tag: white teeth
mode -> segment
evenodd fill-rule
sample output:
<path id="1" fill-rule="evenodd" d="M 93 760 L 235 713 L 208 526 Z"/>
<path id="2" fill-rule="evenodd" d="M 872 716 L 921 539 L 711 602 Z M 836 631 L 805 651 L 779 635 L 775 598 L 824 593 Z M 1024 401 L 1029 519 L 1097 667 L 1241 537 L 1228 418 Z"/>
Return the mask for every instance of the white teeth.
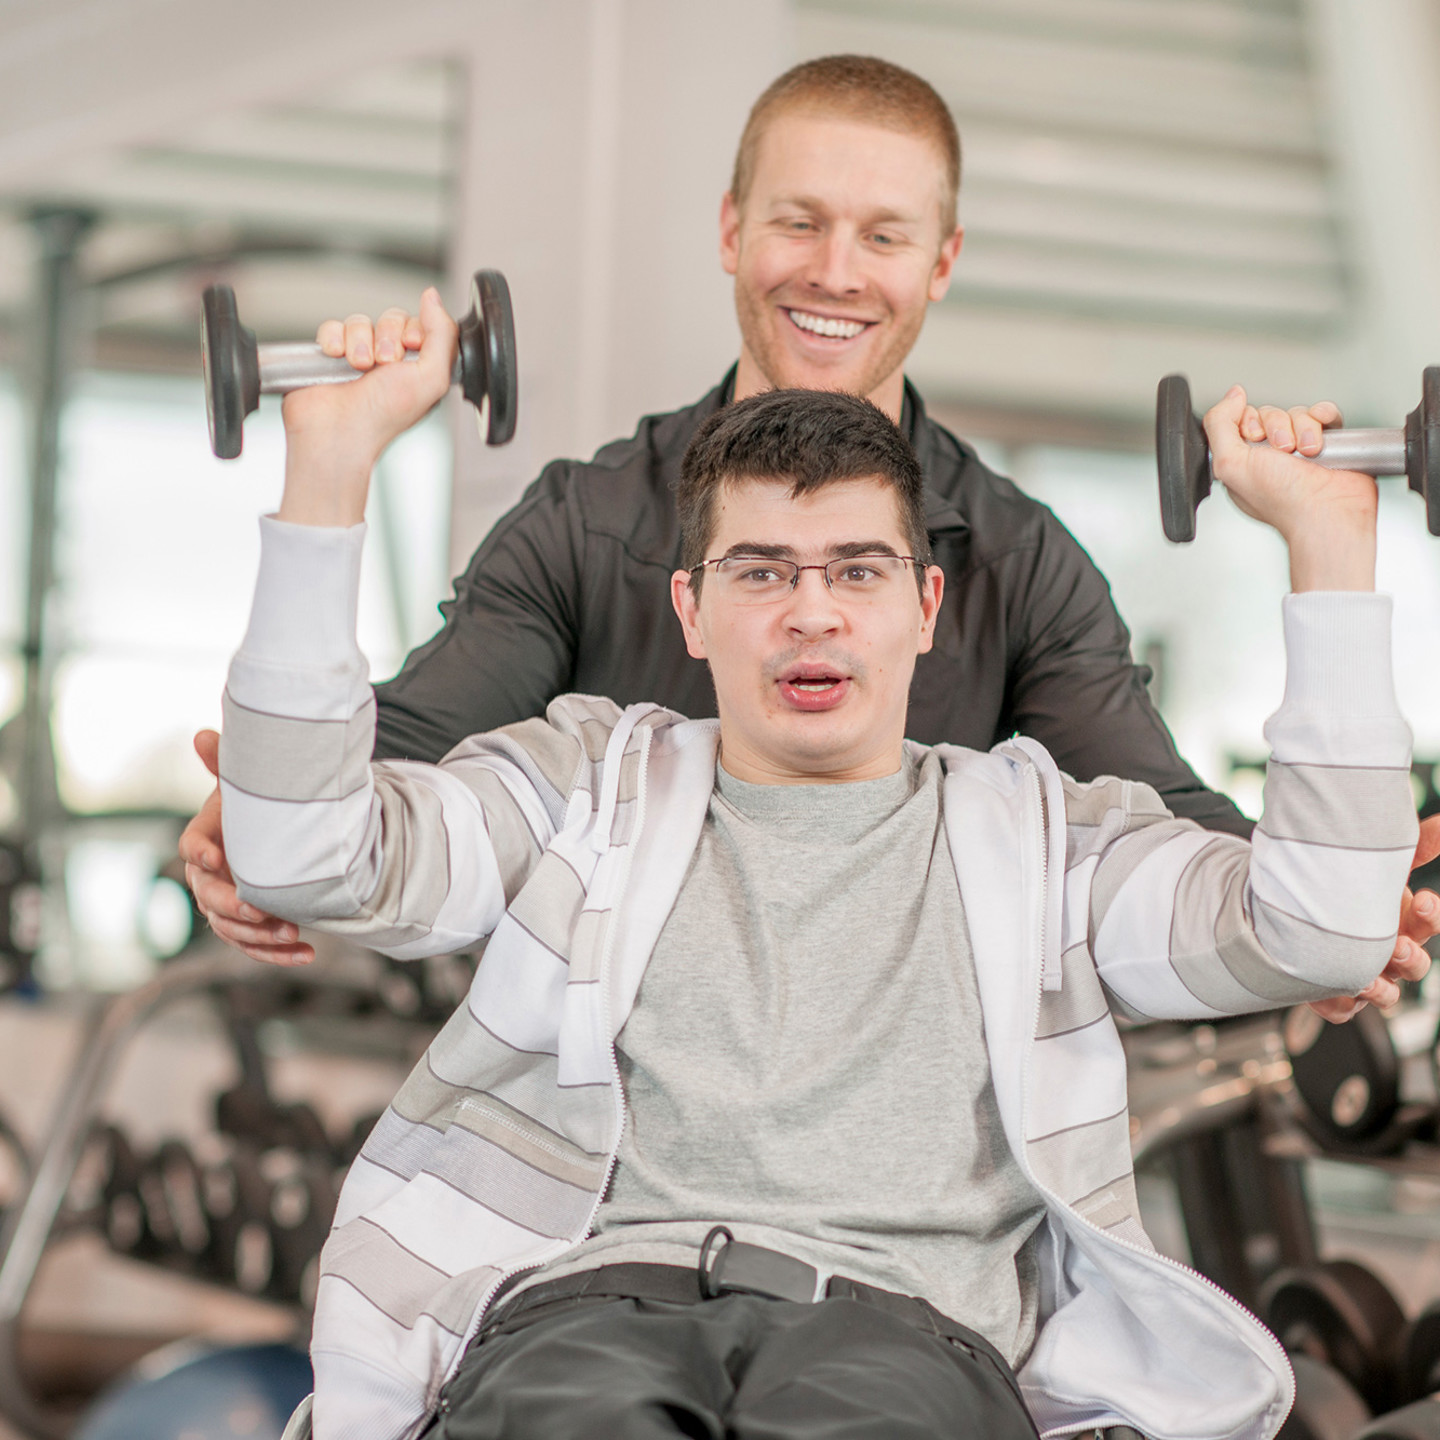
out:
<path id="1" fill-rule="evenodd" d="M 859 334 L 866 328 L 864 322 L 843 320 L 823 317 L 790 308 L 787 313 L 795 324 L 801 328 L 825 337 L 849 339 Z"/>

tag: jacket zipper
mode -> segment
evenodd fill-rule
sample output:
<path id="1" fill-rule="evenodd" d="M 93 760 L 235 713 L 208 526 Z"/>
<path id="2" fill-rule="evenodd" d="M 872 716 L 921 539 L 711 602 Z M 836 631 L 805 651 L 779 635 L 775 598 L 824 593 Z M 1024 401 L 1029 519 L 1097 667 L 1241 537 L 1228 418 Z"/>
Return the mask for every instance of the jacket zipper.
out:
<path id="1" fill-rule="evenodd" d="M 1115 1244 L 1147 1260 L 1171 1267 L 1207 1288 L 1256 1326 L 1274 1355 L 1289 1369 L 1288 1356 L 1279 1342 L 1249 1310 L 1220 1286 L 1190 1266 L 1103 1230 L 1056 1196 L 1036 1185 L 1037 1190 L 1049 1197 L 1069 1215 L 1107 1243 Z M 1046 923 L 1050 877 L 1050 851 L 1047 797 L 1045 783 L 1037 765 L 1031 759 L 1026 766 L 1037 805 L 1040 824 L 1040 878 L 1037 933 L 1040 944 L 1040 985 L 1035 991 L 1029 1030 L 1032 1045 L 1038 1025 L 1044 990 Z M 1093 1427 L 1085 1426 L 1078 1431 L 1058 1429 L 1042 1432 L 1041 1440 L 1058 1440 L 1062 1437 L 1083 1433 Z M 1028 1109 L 1029 1087 L 1028 1065 L 1024 1100 Z M 1025 1127 L 1022 1113 L 1022 1134 Z"/>
<path id="2" fill-rule="evenodd" d="M 594 1219 L 612 1178 L 628 1118 L 614 1037 L 607 1040 L 612 1086 L 617 1114 L 616 1140 L 610 1152 L 603 1178 L 584 1226 L 578 1236 L 566 1241 L 556 1241 L 557 1248 L 523 1264 L 503 1267 L 492 1286 L 487 1289 L 463 1336 L 454 1361 L 447 1369 L 428 1404 L 425 1420 L 435 1411 L 440 1392 L 453 1376 L 481 1325 L 494 1296 L 507 1279 L 525 1270 L 538 1268 L 580 1244 L 591 1235 Z M 638 767 L 636 809 L 630 844 L 626 849 L 618 888 L 621 896 L 627 887 L 634 845 L 638 840 L 645 818 L 648 761 L 653 729 L 645 726 L 641 734 L 641 753 Z M 610 966 L 616 929 L 613 922 L 607 932 L 601 960 L 599 985 L 601 1021 L 608 1027 L 610 1022 Z"/>

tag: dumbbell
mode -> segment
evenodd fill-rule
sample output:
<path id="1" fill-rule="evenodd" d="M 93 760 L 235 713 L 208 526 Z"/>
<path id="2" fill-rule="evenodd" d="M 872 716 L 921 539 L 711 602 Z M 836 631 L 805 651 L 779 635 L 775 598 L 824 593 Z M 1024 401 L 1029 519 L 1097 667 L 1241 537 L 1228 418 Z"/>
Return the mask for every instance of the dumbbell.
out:
<path id="1" fill-rule="evenodd" d="M 1403 428 L 1383 429 L 1356 428 L 1325 431 L 1321 451 L 1310 459 L 1327 468 L 1357 471 L 1374 476 L 1406 475 L 1410 489 L 1425 498 L 1429 533 L 1440 536 L 1440 365 L 1423 370 L 1421 403 L 1408 416 Z M 1200 417 L 1193 411 L 1188 380 L 1174 373 L 1161 380 L 1157 395 L 1156 442 L 1162 522 L 1165 536 L 1173 542 L 1189 542 L 1195 538 L 1197 506 L 1210 492 L 1213 480 L 1210 454 Z"/>
<path id="2" fill-rule="evenodd" d="M 1354 1434 L 1351 1440 L 1440 1440 L 1440 1398 L 1428 1398 L 1381 1416 Z"/>
<path id="3" fill-rule="evenodd" d="M 240 324 L 233 288 L 217 283 L 206 288 L 202 303 L 201 350 L 211 449 L 218 458 L 233 459 L 241 454 L 244 419 L 257 408 L 261 394 L 284 394 L 306 386 L 351 382 L 365 373 L 352 368 L 344 358 L 325 355 L 316 343 L 257 344 L 254 332 Z M 479 270 L 472 278 L 470 311 L 459 321 L 459 351 L 452 378 L 478 413 L 486 413 L 486 442 L 493 446 L 507 443 L 514 435 L 517 412 L 517 380 L 513 315 L 507 283 L 499 271 Z"/>
<path id="4" fill-rule="evenodd" d="M 1395 1402 L 1397 1390 L 1397 1362 L 1406 1319 L 1398 1302 L 1380 1279 L 1362 1265 L 1350 1260 L 1330 1260 L 1315 1265 L 1282 1269 L 1267 1279 L 1260 1296 L 1262 1317 L 1288 1351 L 1303 1354 L 1337 1370 L 1363 1398 L 1374 1414 L 1388 1410 Z"/>
<path id="5" fill-rule="evenodd" d="M 1276 1440 L 1349 1440 L 1371 1417 L 1371 1412 L 1352 1385 L 1334 1368 L 1302 1352 L 1289 1356 L 1297 1389 L 1293 1408 L 1276 1436 Z"/>
<path id="6" fill-rule="evenodd" d="M 319 1252 L 329 1233 L 338 1197 L 330 1158 L 288 1151 L 275 1151 L 262 1158 L 262 1166 L 273 1187 L 270 1196 L 270 1236 L 273 1259 L 272 1273 L 265 1292 L 273 1299 L 313 1305 L 317 1278 Z"/>
<path id="7" fill-rule="evenodd" d="M 1427 1306 L 1407 1327 L 1401 1347 L 1399 1374 L 1399 1398 L 1403 1401 L 1417 1400 L 1440 1392 L 1440 1300 Z"/>
<path id="8" fill-rule="evenodd" d="M 1434 1100 L 1419 1098 L 1416 1065 L 1426 1066 L 1430 1031 L 1429 1017 L 1417 1011 L 1398 1011 L 1393 1023 L 1372 1006 L 1360 1010 L 1345 1025 L 1329 1025 L 1305 1005 L 1287 1014 L 1282 1033 L 1289 1059 L 1301 1123 L 1322 1146 L 1357 1153 L 1379 1155 L 1396 1153 L 1412 1140 L 1433 1133 L 1438 1119 Z M 1426 1026 L 1421 1031 L 1412 1022 L 1417 1020 Z"/>

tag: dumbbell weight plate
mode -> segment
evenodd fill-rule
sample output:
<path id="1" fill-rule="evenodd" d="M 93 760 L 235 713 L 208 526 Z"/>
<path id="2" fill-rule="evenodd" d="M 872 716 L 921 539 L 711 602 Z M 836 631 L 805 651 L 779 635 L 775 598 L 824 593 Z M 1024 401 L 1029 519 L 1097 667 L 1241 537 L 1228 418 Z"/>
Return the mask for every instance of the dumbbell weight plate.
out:
<path id="1" fill-rule="evenodd" d="M 492 446 L 505 444 L 513 437 L 517 420 L 516 352 L 513 313 L 508 286 L 503 274 L 494 270 L 480 270 L 473 275 L 470 292 L 471 309 L 459 323 L 459 353 L 462 394 L 477 410 L 477 424 L 482 413 L 486 419 L 485 442 Z"/>
<path id="2" fill-rule="evenodd" d="M 1405 1326 L 1404 1314 L 1391 1292 L 1371 1271 L 1351 1260 L 1332 1260 L 1317 1265 L 1280 1270 L 1267 1281 L 1261 1292 L 1261 1315 L 1288 1351 L 1304 1354 L 1339 1371 L 1377 1414 L 1394 1404 L 1399 1341 Z"/>
<path id="3" fill-rule="evenodd" d="M 210 440 L 213 453 L 221 459 L 234 459 L 242 452 L 244 419 L 258 407 L 260 390 L 257 342 L 253 332 L 240 324 L 233 288 L 219 283 L 206 288 L 202 301 L 201 353 Z"/>
<path id="4" fill-rule="evenodd" d="M 264 1294 L 271 1281 L 274 1262 L 270 1231 L 271 1182 L 264 1176 L 258 1155 L 247 1146 L 237 1146 L 229 1157 L 206 1171 L 203 1182 L 206 1211 L 212 1238 L 206 1258 L 206 1271 L 214 1278 L 254 1295 Z"/>
<path id="5" fill-rule="evenodd" d="M 1356 1434 L 1352 1440 L 1440 1440 L 1440 1399 L 1426 1399 L 1379 1417 Z"/>
<path id="6" fill-rule="evenodd" d="M 1208 445 L 1201 424 L 1192 407 L 1190 389 L 1185 375 L 1171 374 L 1161 380 L 1157 394 L 1156 447 L 1163 529 L 1168 540 L 1179 543 L 1194 541 L 1196 530 L 1196 508 L 1210 492 L 1212 481 Z"/>
<path id="7" fill-rule="evenodd" d="M 316 1155 L 284 1155 L 278 1152 L 265 1157 L 273 1183 L 270 1212 L 274 1266 L 267 1293 L 273 1298 L 312 1305 L 320 1250 L 329 1234 L 337 1197 L 329 1159 Z"/>
<path id="8" fill-rule="evenodd" d="M 1285 1021 L 1284 1038 L 1291 1065 L 1295 1087 L 1309 1124 L 1322 1140 L 1341 1145 L 1361 1143 L 1378 1135 L 1395 1119 L 1400 1103 L 1400 1065 L 1384 1016 L 1372 1006 L 1359 1010 L 1346 1025 L 1329 1025 L 1304 1005 L 1292 1010 Z"/>
<path id="9" fill-rule="evenodd" d="M 1419 1400 L 1440 1391 L 1440 1301 L 1430 1303 L 1407 1327 L 1402 1346 L 1399 1379 L 1399 1398 L 1403 1401 Z"/>
<path id="10" fill-rule="evenodd" d="M 1336 1369 L 1302 1353 L 1290 1356 L 1296 1384 L 1296 1400 L 1293 1408 L 1277 1435 L 1275 1440 L 1351 1440 L 1357 1430 L 1371 1418 L 1371 1413 L 1356 1390 Z"/>
<path id="11" fill-rule="evenodd" d="M 1430 366 L 1423 371 L 1421 403 L 1407 418 L 1405 428 L 1407 473 L 1410 488 L 1423 496 L 1426 501 L 1428 530 L 1433 535 L 1440 535 L 1440 366 Z"/>

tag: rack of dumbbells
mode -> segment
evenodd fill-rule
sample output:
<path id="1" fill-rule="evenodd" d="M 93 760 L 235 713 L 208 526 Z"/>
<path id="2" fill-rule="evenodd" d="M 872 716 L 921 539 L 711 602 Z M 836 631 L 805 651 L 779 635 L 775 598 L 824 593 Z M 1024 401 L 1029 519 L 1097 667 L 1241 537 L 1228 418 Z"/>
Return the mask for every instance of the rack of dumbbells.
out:
<path id="1" fill-rule="evenodd" d="M 71 1421 L 53 1412 L 31 1392 L 19 1360 L 22 1313 L 45 1248 L 80 1229 L 97 1232 L 120 1255 L 301 1311 L 313 1302 L 320 1250 L 332 1220 L 340 1182 L 379 1115 L 364 1115 L 335 1135 L 308 1102 L 276 1099 L 262 1036 L 276 1020 L 309 1036 L 353 1046 L 358 1036 L 373 1052 L 408 1061 L 463 998 L 473 971 L 473 958 L 460 956 L 403 966 L 367 951 L 340 954 L 302 970 L 278 970 L 215 948 L 174 962 L 144 987 L 101 1003 L 19 1195 L 0 1225 L 0 1416 L 36 1439 L 66 1435 Z M 212 1132 L 142 1147 L 105 1113 L 105 1096 L 124 1054 L 147 1023 L 168 1006 L 198 998 L 212 1006 L 234 1052 L 236 1082 L 211 1098 Z"/>
<path id="2" fill-rule="evenodd" d="M 1298 1404 L 1281 1432 L 1282 1440 L 1440 1440 L 1440 1298 L 1410 1315 L 1379 1276 L 1353 1258 L 1320 1259 L 1305 1182 L 1305 1167 L 1316 1158 L 1378 1168 L 1397 1176 L 1440 1177 L 1440 1050 L 1436 1006 L 1409 985 L 1400 1004 L 1387 1014 L 1365 1008 L 1348 1025 L 1327 1025 L 1307 1007 L 1207 1026 L 1147 1026 L 1127 1032 L 1136 1171 L 1164 1174 L 1174 1185 L 1193 1265 L 1262 1317 L 1290 1352 L 1296 1374 Z M 1435 767 L 1416 766 L 1427 813 L 1440 808 Z"/>

